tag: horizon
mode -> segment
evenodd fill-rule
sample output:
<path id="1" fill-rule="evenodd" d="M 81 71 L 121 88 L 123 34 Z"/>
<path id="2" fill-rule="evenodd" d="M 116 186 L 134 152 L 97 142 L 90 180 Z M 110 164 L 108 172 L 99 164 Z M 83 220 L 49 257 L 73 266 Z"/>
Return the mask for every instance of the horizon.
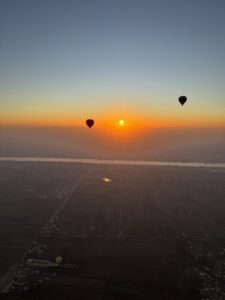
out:
<path id="1" fill-rule="evenodd" d="M 99 0 L 87 4 L 74 1 L 40 1 L 31 4 L 26 1 L 12 1 L 8 2 L 4 1 L 1 6 L 0 17 L 2 25 L 0 31 L 2 43 L 0 50 L 1 69 L 0 76 L 0 126 L 82 126 L 85 119 L 92 118 L 97 121 L 96 126 L 103 127 L 113 127 L 114 122 L 123 119 L 130 123 L 134 129 L 149 127 L 225 127 L 224 81 L 225 77 L 225 41 L 223 30 L 225 23 L 223 12 L 225 8 L 224 0 L 215 2 L 205 1 L 182 3 L 176 0 L 168 2 L 142 1 L 122 1 L 104 2 Z M 187 96 L 187 102 L 182 107 L 177 99 L 182 95 Z"/>

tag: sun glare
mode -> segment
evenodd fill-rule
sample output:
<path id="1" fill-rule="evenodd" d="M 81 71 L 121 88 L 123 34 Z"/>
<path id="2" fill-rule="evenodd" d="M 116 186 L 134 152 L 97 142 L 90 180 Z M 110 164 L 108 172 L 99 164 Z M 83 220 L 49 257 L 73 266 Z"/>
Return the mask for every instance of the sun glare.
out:
<path id="1" fill-rule="evenodd" d="M 124 126 L 125 124 L 124 119 L 123 121 L 122 119 L 118 121 L 119 125 L 120 126 Z"/>
<path id="2" fill-rule="evenodd" d="M 102 179 L 103 181 L 108 183 L 112 181 L 111 179 L 107 177 L 103 177 Z"/>

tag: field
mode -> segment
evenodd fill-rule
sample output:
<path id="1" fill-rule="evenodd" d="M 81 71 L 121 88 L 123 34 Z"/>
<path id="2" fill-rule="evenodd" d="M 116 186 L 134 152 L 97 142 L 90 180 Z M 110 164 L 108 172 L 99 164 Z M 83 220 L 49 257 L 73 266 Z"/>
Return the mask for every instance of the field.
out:
<path id="1" fill-rule="evenodd" d="M 0 245 L 0 255 L 1 259 L 0 266 L 0 276 L 4 273 L 15 260 L 19 259 L 25 250 L 35 238 L 41 229 L 48 220 L 50 215 L 60 204 L 64 195 L 69 191 L 74 183 L 79 177 L 82 172 L 81 169 L 59 166 L 44 164 L 30 164 L 1 162 L 0 169 L 0 233 L 1 240 Z"/>
<path id="2" fill-rule="evenodd" d="M 14 265 L 20 281 L 24 280 L 29 289 L 26 293 L 17 288 L 5 295 L 6 299 L 26 298 L 31 299 L 47 299 L 51 296 L 58 300 L 67 295 L 67 299 L 91 299 L 110 299 L 170 299 L 200 299 L 199 288 L 199 277 L 192 271 L 193 263 L 187 245 L 190 241 L 203 247 L 210 244 L 222 247 L 225 239 L 224 219 L 225 211 L 225 173 L 223 169 L 166 167 L 115 166 L 30 162 L 1 162 L 0 186 L 1 198 L 0 203 L 1 239 L 0 254 L 1 258 L 0 267 L 2 283 L 15 281 L 15 275 L 6 271 Z M 27 268 L 26 261 L 30 258 L 46 259 L 53 262 L 59 254 L 63 259 L 64 266 L 45 271 L 38 268 Z M 34 252 L 35 244 L 40 246 L 45 244 L 45 250 Z M 42 278 L 46 278 L 56 272 L 56 278 L 43 282 Z M 38 279 L 34 273 L 38 270 Z"/>
<path id="3" fill-rule="evenodd" d="M 185 234 L 188 238 L 195 239 L 221 238 L 225 237 L 224 221 L 225 204 L 224 200 L 225 190 L 225 172 L 220 170 L 203 170 L 199 168 L 146 167 L 118 166 L 109 167 L 100 166 L 92 168 L 82 183 L 72 194 L 70 200 L 59 216 L 58 223 L 75 234 L 79 234 L 90 237 L 117 238 L 145 240 L 161 238 L 170 239 L 179 239 Z M 104 182 L 103 177 L 110 178 L 111 182 Z"/>

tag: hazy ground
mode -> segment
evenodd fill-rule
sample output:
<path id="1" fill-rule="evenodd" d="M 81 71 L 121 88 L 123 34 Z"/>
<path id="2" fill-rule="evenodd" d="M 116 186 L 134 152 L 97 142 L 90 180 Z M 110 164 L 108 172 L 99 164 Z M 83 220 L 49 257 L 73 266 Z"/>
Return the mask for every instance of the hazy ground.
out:
<path id="1" fill-rule="evenodd" d="M 59 217 L 59 222 L 72 231 L 88 235 L 100 237 L 123 237 L 147 240 L 157 238 L 182 238 L 183 232 L 190 239 L 218 238 L 225 237 L 224 221 L 225 207 L 224 197 L 225 193 L 225 170 L 210 169 L 206 170 L 199 168 L 153 167 L 117 166 L 96 166 L 91 168 L 85 179 L 72 195 L 69 202 Z M 105 176 L 110 178 L 112 182 L 103 182 L 102 180 Z"/>
<path id="2" fill-rule="evenodd" d="M 128 136 L 120 131 L 116 134 L 112 135 L 110 131 L 106 132 L 95 128 L 90 129 L 86 128 L 16 128 L 0 128 L 0 156 L 28 156 L 51 157 L 99 158 L 120 159 L 150 160 L 169 161 L 185 161 L 208 162 L 225 162 L 225 129 L 156 129 L 135 131 Z"/>
<path id="3" fill-rule="evenodd" d="M 7 299 L 25 298 L 32 299 L 47 299 L 51 298 L 58 299 L 74 297 L 78 299 L 143 299 L 199 299 L 200 278 L 190 268 L 195 269 L 189 251 L 195 249 L 195 243 L 204 248 L 206 243 L 217 244 L 219 249 L 224 247 L 225 235 L 224 225 L 225 206 L 224 202 L 225 188 L 225 169 L 148 166 L 91 165 L 87 164 L 54 162 L 2 162 L 0 164 L 0 288 L 3 291 L 3 283 L 15 280 L 11 267 L 18 271 L 21 285 L 8 295 Z M 0 128 L 0 156 L 81 158 L 197 162 L 225 163 L 225 131 L 217 129 L 155 129 L 151 131 L 139 131 L 128 137 L 122 133 L 112 136 L 98 129 L 56 128 Z M 79 266 L 76 270 L 58 269 L 55 280 L 41 285 L 36 283 L 44 276 L 42 271 L 34 278 L 32 274 L 37 270 L 27 268 L 25 263 L 28 258 L 41 258 L 53 261 L 57 255 L 62 255 L 64 261 Z M 29 251 L 33 241 L 47 246 L 45 252 L 37 255 Z M 24 285 L 29 286 L 29 292 L 25 295 L 18 292 Z M 103 177 L 110 178 L 110 182 L 103 181 Z"/>
<path id="4" fill-rule="evenodd" d="M 47 245 L 46 251 L 34 257 L 52 260 L 58 255 L 62 255 L 64 262 L 83 265 L 80 270 L 58 270 L 55 280 L 33 288 L 29 282 L 31 275 L 25 275 L 26 284 L 30 286 L 29 294 L 19 296 L 33 299 L 33 291 L 41 299 L 52 297 L 60 299 L 69 293 L 80 299 L 102 299 L 164 299 L 201 299 L 196 288 L 198 281 L 192 273 L 188 273 L 191 262 L 183 243 L 187 240 L 196 241 L 203 244 L 207 241 L 223 243 L 225 236 L 224 224 L 225 206 L 224 202 L 225 188 L 225 169 L 193 168 L 88 165 L 39 162 L 0 162 L 0 219 L 1 223 L 0 270 L 3 279 L 8 267 L 18 261 L 29 248 L 34 238 L 38 243 Z M 15 299 L 17 294 L 9 295 L 7 299 Z M 111 182 L 102 181 L 103 177 L 111 178 Z M 35 254 L 26 254 L 24 261 Z M 31 272 L 22 266 L 21 272 Z M 55 226 L 49 223 L 51 217 Z"/>
<path id="5" fill-rule="evenodd" d="M 79 168 L 71 168 L 70 166 L 42 164 L 28 164 L 0 163 L 0 218 L 0 255 L 1 259 L 0 266 L 0 275 L 4 274 L 11 264 L 19 258 L 34 239 L 43 226 L 48 221 L 51 214 L 59 205 L 65 195 L 72 187 L 87 167 Z"/>

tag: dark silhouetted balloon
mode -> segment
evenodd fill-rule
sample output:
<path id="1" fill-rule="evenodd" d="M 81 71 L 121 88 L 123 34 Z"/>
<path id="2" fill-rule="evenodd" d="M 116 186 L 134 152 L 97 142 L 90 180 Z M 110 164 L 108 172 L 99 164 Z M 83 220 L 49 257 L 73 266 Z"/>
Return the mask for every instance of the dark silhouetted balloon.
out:
<path id="1" fill-rule="evenodd" d="M 179 103 L 180 101 L 181 105 L 184 105 L 187 100 L 187 97 L 185 96 L 180 96 L 179 99 Z"/>
<path id="2" fill-rule="evenodd" d="M 87 119 L 86 122 L 87 125 L 90 129 L 94 124 L 94 120 L 90 119 Z"/>

